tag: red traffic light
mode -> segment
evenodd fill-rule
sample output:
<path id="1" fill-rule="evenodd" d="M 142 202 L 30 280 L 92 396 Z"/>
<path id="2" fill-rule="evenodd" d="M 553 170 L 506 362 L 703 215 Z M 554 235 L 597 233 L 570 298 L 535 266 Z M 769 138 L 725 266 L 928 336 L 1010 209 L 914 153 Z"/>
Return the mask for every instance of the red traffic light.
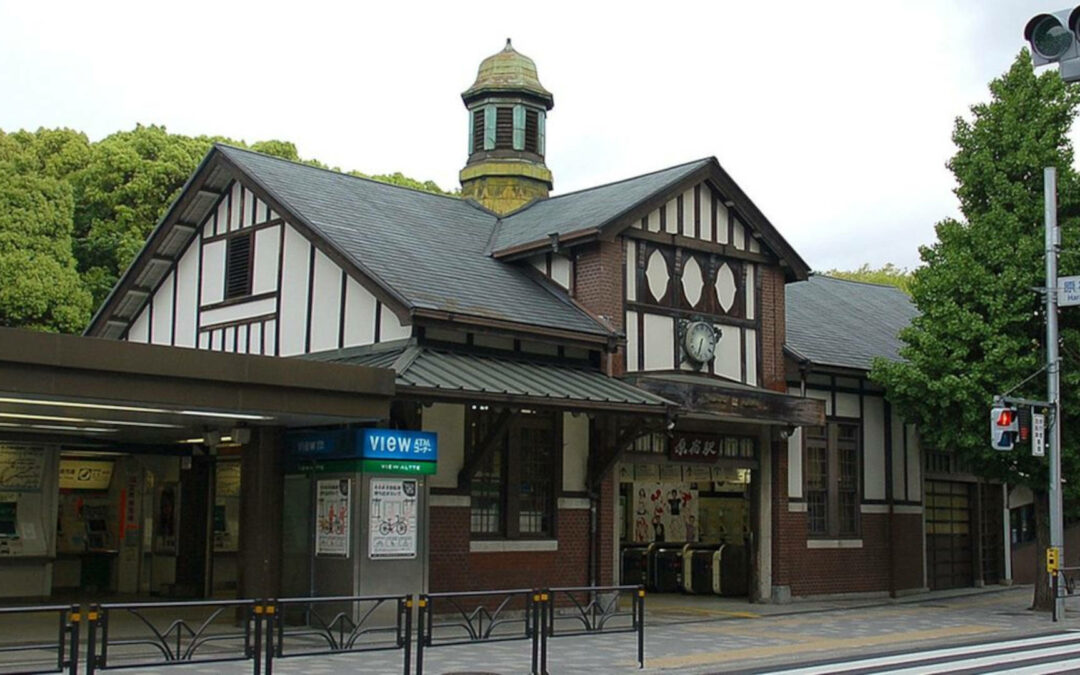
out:
<path id="1" fill-rule="evenodd" d="M 997 426 L 1002 427 L 1010 427 L 1013 423 L 1016 415 L 1015 410 L 1008 408 L 1002 408 L 996 421 Z"/>

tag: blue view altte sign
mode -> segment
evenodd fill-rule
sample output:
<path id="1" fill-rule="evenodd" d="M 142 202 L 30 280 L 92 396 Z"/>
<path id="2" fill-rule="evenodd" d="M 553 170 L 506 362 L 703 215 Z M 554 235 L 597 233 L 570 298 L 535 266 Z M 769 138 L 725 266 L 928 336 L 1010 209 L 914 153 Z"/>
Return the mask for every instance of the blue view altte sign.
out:
<path id="1" fill-rule="evenodd" d="M 362 458 L 404 460 L 432 462 L 437 461 L 437 435 L 432 432 L 424 432 L 369 428 L 358 431 Z"/>

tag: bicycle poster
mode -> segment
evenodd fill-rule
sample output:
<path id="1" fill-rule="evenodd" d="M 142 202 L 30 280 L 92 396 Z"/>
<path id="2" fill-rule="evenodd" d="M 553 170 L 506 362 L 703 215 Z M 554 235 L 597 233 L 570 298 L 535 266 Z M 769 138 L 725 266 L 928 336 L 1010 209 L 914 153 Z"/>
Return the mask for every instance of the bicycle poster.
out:
<path id="1" fill-rule="evenodd" d="M 417 555 L 417 481 L 413 479 L 373 479 L 370 484 L 370 521 L 369 558 L 374 559 L 414 559 Z"/>
<path id="2" fill-rule="evenodd" d="M 338 556 L 349 557 L 350 517 L 350 491 L 351 481 L 347 479 L 317 480 L 317 517 L 316 556 Z"/>

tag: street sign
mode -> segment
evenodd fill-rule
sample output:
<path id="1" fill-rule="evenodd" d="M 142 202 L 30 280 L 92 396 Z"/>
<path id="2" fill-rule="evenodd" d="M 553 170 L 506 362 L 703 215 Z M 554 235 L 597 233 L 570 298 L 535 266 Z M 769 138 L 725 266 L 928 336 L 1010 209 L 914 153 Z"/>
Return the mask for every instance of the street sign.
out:
<path id="1" fill-rule="evenodd" d="M 1080 305 L 1080 276 L 1072 276 L 1068 277 L 1058 277 L 1058 305 L 1063 307 Z"/>
<path id="2" fill-rule="evenodd" d="M 1045 414 L 1032 414 L 1032 456 L 1041 457 L 1045 456 Z"/>

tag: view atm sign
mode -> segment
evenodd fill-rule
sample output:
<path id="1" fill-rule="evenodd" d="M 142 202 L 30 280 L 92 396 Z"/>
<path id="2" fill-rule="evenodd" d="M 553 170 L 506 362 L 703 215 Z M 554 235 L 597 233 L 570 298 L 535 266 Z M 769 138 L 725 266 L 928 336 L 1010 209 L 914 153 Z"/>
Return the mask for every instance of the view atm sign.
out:
<path id="1" fill-rule="evenodd" d="M 424 432 L 369 428 L 360 430 L 361 456 L 366 459 L 381 459 L 414 462 L 437 462 L 437 435 L 432 432 Z"/>

